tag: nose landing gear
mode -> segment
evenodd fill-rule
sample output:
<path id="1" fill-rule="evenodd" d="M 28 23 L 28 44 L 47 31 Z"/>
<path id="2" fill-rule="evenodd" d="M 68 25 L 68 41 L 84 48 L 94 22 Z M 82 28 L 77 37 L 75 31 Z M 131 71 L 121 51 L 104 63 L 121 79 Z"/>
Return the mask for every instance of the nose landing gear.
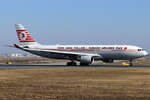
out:
<path id="1" fill-rule="evenodd" d="M 129 60 L 129 66 L 133 66 L 133 64 L 132 60 Z"/>

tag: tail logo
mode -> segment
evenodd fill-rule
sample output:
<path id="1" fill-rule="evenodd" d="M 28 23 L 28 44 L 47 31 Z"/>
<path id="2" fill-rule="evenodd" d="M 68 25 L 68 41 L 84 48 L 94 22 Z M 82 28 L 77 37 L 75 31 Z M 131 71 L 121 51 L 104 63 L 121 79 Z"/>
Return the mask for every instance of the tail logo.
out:
<path id="1" fill-rule="evenodd" d="M 124 48 L 125 52 L 128 48 L 126 47 Z"/>
<path id="2" fill-rule="evenodd" d="M 27 38 L 27 34 L 25 32 L 21 32 L 19 35 L 19 39 L 22 40 L 26 40 Z"/>
<path id="3" fill-rule="evenodd" d="M 34 42 L 35 43 L 36 42 L 27 31 L 21 24 L 15 24 L 17 34 L 19 41 L 19 42 L 24 43 L 29 43 L 27 44 L 32 43 Z"/>

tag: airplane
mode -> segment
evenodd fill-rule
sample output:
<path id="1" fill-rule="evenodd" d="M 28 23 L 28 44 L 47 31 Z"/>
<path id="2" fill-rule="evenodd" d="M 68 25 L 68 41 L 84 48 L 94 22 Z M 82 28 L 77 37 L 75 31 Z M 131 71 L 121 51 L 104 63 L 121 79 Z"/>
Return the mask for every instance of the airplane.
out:
<path id="1" fill-rule="evenodd" d="M 16 31 L 17 33 L 18 39 L 20 43 L 18 46 L 18 44 L 14 44 L 13 47 L 30 53 L 33 54 L 43 57 L 55 59 L 62 59 L 71 60 L 65 65 L 71 66 L 75 66 L 77 65 L 77 61 L 81 63 L 79 64 L 82 66 L 87 66 L 91 64 L 95 61 L 102 61 L 108 63 L 113 63 L 115 59 L 116 60 L 127 60 L 130 62 L 130 66 L 134 65 L 133 64 L 132 61 L 135 59 L 143 57 L 147 55 L 148 54 L 145 50 L 140 47 L 131 45 L 43 45 L 34 40 L 26 29 L 20 24 L 15 24 Z"/>

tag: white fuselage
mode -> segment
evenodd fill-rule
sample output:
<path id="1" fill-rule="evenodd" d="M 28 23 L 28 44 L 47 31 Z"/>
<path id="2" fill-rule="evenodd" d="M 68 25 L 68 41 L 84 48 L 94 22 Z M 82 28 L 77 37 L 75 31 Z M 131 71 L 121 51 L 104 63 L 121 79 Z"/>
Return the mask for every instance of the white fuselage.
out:
<path id="1" fill-rule="evenodd" d="M 138 58 L 143 57 L 148 54 L 147 53 L 147 52 L 141 48 L 136 46 L 126 45 L 43 45 L 37 44 L 39 45 L 33 45 L 29 46 L 28 44 L 28 47 L 36 50 L 48 50 L 53 51 L 70 52 L 82 53 L 85 54 L 83 53 L 95 54 L 100 55 L 100 57 L 96 57 L 95 60 L 109 59 L 116 60 L 132 60 Z M 38 53 L 38 55 L 43 56 L 49 58 L 63 59 L 67 59 L 66 57 L 58 54 L 54 54 L 53 56 L 53 54 L 45 55 L 42 53 L 43 54 Z M 35 52 L 30 52 L 33 53 Z M 36 52 L 35 54 L 37 54 Z"/>

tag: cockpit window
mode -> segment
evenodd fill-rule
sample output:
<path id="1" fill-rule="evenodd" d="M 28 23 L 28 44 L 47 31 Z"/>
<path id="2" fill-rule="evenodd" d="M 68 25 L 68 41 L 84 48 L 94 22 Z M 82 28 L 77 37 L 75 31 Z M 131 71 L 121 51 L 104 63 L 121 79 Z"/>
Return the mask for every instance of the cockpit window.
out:
<path id="1" fill-rule="evenodd" d="M 138 49 L 138 51 L 143 51 L 143 49 Z"/>

